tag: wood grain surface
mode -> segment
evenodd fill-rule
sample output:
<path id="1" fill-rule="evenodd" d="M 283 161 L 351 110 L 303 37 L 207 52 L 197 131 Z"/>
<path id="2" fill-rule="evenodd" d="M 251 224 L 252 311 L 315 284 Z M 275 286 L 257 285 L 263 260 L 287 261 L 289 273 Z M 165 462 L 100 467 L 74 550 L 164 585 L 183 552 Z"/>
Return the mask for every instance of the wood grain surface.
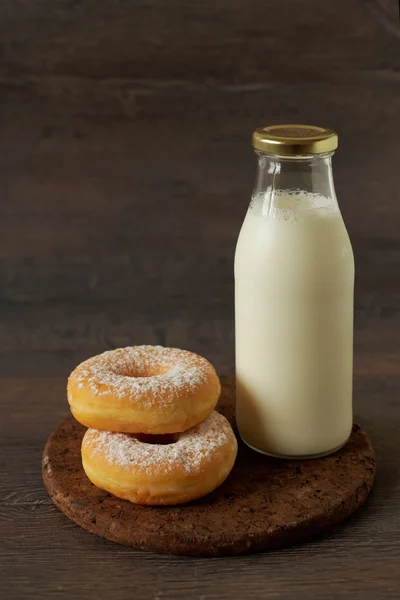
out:
<path id="1" fill-rule="evenodd" d="M 1 591 L 10 599 L 74 597 L 155 599 L 310 598 L 399 598 L 398 564 L 400 553 L 398 424 L 399 420 L 400 250 L 399 153 L 400 107 L 400 35 L 396 0 L 287 0 L 223 0 L 194 3 L 177 0 L 54 0 L 7 0 L 0 4 L 0 387 L 0 547 Z M 298 121 L 334 127 L 339 132 L 340 146 L 334 161 L 337 195 L 354 245 L 356 261 L 355 401 L 360 419 L 372 436 L 377 449 L 378 479 L 370 500 L 353 521 L 329 537 L 298 548 L 250 558 L 198 560 L 143 555 L 96 540 L 63 520 L 49 503 L 40 480 L 40 454 L 49 433 L 67 411 L 63 398 L 66 374 L 81 359 L 105 349 L 133 343 L 160 343 L 193 349 L 209 357 L 221 373 L 233 373 L 233 251 L 253 183 L 256 162 L 249 143 L 252 128 L 268 123 Z"/>

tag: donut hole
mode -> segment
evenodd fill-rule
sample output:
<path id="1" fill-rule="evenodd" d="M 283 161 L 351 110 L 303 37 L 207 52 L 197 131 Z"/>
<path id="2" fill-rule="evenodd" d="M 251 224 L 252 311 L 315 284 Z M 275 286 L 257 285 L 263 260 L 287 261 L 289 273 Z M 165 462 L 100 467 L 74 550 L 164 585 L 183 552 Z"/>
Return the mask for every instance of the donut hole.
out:
<path id="1" fill-rule="evenodd" d="M 139 441 L 147 444 L 160 445 L 170 445 L 175 443 L 179 440 L 179 435 L 175 433 L 168 434 L 161 434 L 157 435 L 147 434 L 138 434 L 135 436 Z"/>
<path id="2" fill-rule="evenodd" d="M 165 374 L 168 371 L 164 369 L 158 369 L 147 367 L 142 367 L 140 368 L 133 364 L 129 365 L 124 365 L 119 367 L 115 372 L 118 375 L 126 377 L 137 378 L 149 378 Z"/>

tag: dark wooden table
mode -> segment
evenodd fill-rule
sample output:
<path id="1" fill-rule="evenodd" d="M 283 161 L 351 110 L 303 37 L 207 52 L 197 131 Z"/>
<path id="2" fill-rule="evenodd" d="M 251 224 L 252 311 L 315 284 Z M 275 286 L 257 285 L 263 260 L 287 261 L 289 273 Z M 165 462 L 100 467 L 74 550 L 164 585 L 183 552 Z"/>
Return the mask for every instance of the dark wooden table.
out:
<path id="1" fill-rule="evenodd" d="M 396 0 L 287 1 L 279 4 L 270 0 L 221 0 L 217 2 L 85 0 L 7 1 L 0 5 L 0 184 L 1 188 L 0 255 L 0 595 L 10 599 L 63 598 L 160 600 L 266 598 L 386 599 L 400 597 L 400 463 L 399 459 L 400 379 L 400 204 L 399 200 L 400 40 Z M 207 356 L 221 373 L 233 373 L 233 291 L 232 260 L 236 239 L 250 195 L 256 163 L 249 142 L 251 130 L 265 123 L 298 121 L 332 126 L 340 133 L 340 148 L 335 159 L 335 178 L 339 201 L 354 245 L 356 260 L 355 406 L 358 420 L 368 429 L 376 448 L 378 463 L 376 489 L 360 512 L 328 536 L 301 546 L 273 553 L 225 559 L 186 559 L 140 553 L 102 541 L 73 525 L 52 506 L 41 482 L 40 459 L 47 436 L 66 412 L 65 379 L 75 363 L 104 349 L 139 343 L 158 343 L 192 349 Z"/>

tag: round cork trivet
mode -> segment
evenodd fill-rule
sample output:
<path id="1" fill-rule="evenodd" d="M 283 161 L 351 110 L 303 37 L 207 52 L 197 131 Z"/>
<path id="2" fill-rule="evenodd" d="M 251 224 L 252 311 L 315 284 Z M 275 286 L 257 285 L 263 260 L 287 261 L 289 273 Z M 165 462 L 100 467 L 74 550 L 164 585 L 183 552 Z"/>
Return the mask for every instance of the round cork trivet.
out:
<path id="1" fill-rule="evenodd" d="M 151 507 L 135 505 L 96 488 L 86 477 L 81 464 L 80 446 L 85 429 L 70 416 L 56 430 L 48 440 L 43 457 L 43 478 L 50 497 L 58 508 L 80 526 L 107 539 L 136 548 L 163 553 L 187 555 L 219 555 L 240 554 L 287 546 L 310 538 L 327 530 L 350 515 L 364 502 L 372 488 L 376 469 L 373 449 L 366 433 L 358 425 L 354 425 L 351 437 L 346 446 L 329 457 L 311 460 L 289 461 L 270 458 L 253 451 L 239 441 L 239 449 L 237 461 L 228 479 L 214 492 L 203 498 L 186 505 L 167 507 Z M 234 378 L 222 378 L 222 395 L 217 408 L 234 424 Z"/>

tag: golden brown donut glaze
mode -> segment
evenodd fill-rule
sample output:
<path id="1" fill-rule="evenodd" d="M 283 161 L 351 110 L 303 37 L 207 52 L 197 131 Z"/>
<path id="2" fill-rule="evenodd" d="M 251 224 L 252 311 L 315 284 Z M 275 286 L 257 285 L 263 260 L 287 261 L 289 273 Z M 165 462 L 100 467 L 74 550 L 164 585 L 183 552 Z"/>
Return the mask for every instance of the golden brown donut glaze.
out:
<path id="1" fill-rule="evenodd" d="M 223 482 L 233 467 L 237 452 L 237 441 L 230 425 L 226 418 L 214 410 L 205 421 L 183 433 L 177 434 L 175 443 L 165 445 L 144 443 L 133 434 L 115 433 L 90 429 L 85 433 L 82 444 L 82 457 L 83 467 L 88 477 L 94 485 L 119 497 L 137 504 L 164 505 L 185 503 L 205 495 L 213 490 Z"/>
<path id="2" fill-rule="evenodd" d="M 206 419 L 216 406 L 220 393 L 220 382 L 212 365 L 204 358 L 194 353 L 179 349 L 145 345 L 123 348 L 106 352 L 82 362 L 71 374 L 68 381 L 68 399 L 72 413 L 77 420 L 84 425 L 91 428 L 117 432 L 160 434 L 182 432 Z"/>

